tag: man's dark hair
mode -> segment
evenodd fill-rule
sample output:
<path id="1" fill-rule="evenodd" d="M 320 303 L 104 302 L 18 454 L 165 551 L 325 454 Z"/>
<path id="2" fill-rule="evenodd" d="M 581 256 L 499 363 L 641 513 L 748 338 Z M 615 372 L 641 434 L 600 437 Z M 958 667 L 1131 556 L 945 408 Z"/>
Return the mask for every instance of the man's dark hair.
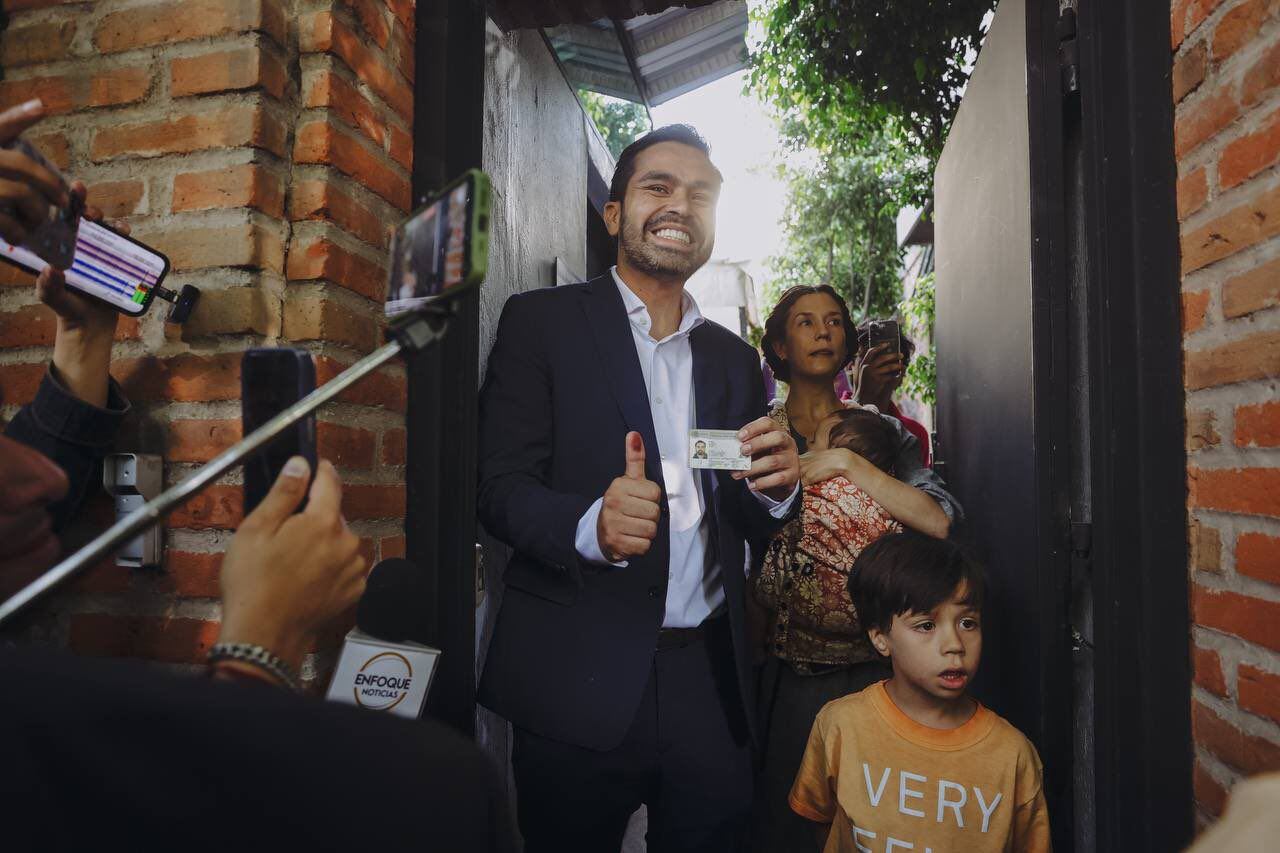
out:
<path id="1" fill-rule="evenodd" d="M 881 470 L 892 474 L 897 433 L 884 417 L 876 412 L 858 408 L 848 408 L 835 413 L 837 421 L 831 426 L 827 443 L 829 447 L 848 449 L 858 454 Z"/>
<path id="2" fill-rule="evenodd" d="M 899 347 L 905 362 L 909 364 L 917 348 L 915 344 L 903 331 L 899 324 Z M 865 344 L 869 342 L 869 330 L 871 322 L 878 322 L 875 318 L 862 321 L 857 327 L 857 348 L 861 348 Z"/>
<path id="3" fill-rule="evenodd" d="M 865 548 L 856 559 L 849 576 L 848 587 L 862 627 L 889 631 L 894 617 L 908 613 L 927 613 L 949 599 L 963 583 L 967 592 L 963 602 L 981 612 L 986 594 L 985 573 L 980 564 L 959 545 L 949 540 L 936 539 L 913 531 L 885 535 Z"/>
<path id="4" fill-rule="evenodd" d="M 846 359 L 838 368 L 842 369 L 851 363 L 856 352 L 857 338 L 857 329 L 852 320 L 848 306 L 845 301 L 830 284 L 814 285 L 796 285 L 786 290 L 766 320 L 761 346 L 765 358 L 776 378 L 785 382 L 790 382 L 790 365 L 776 353 L 775 343 L 785 341 L 787 327 L 791 311 L 795 303 L 804 296 L 821 293 L 831 296 L 839 307 L 845 334 Z"/>
<path id="5" fill-rule="evenodd" d="M 677 142 L 695 148 L 710 158 L 710 147 L 696 129 L 686 124 L 673 124 L 656 129 L 634 141 L 624 149 L 618 158 L 611 181 L 609 201 L 624 202 L 627 187 L 635 172 L 635 161 L 640 153 L 651 146 L 664 142 Z"/>

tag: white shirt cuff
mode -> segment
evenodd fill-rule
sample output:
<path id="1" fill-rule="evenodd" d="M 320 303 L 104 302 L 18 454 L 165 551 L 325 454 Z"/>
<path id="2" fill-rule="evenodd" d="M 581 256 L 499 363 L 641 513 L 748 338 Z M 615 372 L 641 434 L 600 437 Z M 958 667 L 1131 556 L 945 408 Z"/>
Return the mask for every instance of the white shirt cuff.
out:
<path id="1" fill-rule="evenodd" d="M 790 495 L 781 501 L 776 501 L 761 492 L 753 491 L 753 495 L 766 509 L 774 518 L 783 518 L 790 510 L 800 490 L 800 485 L 798 482 Z M 579 538 L 581 535 L 581 522 L 579 528 Z"/>
<path id="2" fill-rule="evenodd" d="M 575 537 L 575 548 L 580 558 L 589 563 L 597 565 L 611 565 L 617 567 L 627 567 L 627 561 L 611 562 L 605 557 L 599 544 L 597 532 L 598 521 L 603 503 L 603 496 L 592 504 L 580 519 L 577 525 Z"/>

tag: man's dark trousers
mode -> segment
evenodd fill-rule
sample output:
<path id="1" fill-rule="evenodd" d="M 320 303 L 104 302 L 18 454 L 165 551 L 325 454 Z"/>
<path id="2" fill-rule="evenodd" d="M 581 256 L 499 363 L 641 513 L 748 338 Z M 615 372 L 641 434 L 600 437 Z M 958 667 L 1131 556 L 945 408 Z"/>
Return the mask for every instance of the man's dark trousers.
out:
<path id="1" fill-rule="evenodd" d="M 739 704 L 725 617 L 719 618 L 704 638 L 658 650 L 636 715 L 622 744 L 613 750 L 598 751 L 550 740 L 517 727 L 512 761 L 518 793 L 519 820 L 527 853 L 562 853 L 569 850 L 619 851 L 629 819 L 642 802 L 648 804 L 648 851 L 729 851 L 741 849 L 752 799 L 752 766 L 749 736 Z"/>
<path id="2" fill-rule="evenodd" d="M 518 805 L 528 850 L 573 850 L 575 827 L 598 820 L 600 833 L 584 843 L 609 853 L 636 804 L 650 802 L 652 850 L 734 850 L 706 833 L 731 835 L 745 817 L 750 797 L 747 708 L 754 707 L 745 629 L 745 563 L 747 537 L 759 546 L 782 525 L 741 482 L 718 470 L 701 475 L 712 558 L 718 565 L 726 603 L 719 623 L 686 649 L 657 651 L 669 576 L 670 532 L 666 498 L 650 552 L 619 568 L 582 562 L 575 548 L 576 523 L 625 468 L 625 435 L 639 431 L 646 447 L 646 477 L 665 489 L 650 405 L 625 308 L 612 275 L 590 281 L 516 295 L 504 307 L 480 399 L 479 517 L 487 530 L 514 549 L 505 574 L 503 596 L 480 685 L 479 701 L 511 721 L 517 730 L 515 762 Z M 696 427 L 737 430 L 768 411 L 755 349 L 709 321 L 690 332 Z"/>

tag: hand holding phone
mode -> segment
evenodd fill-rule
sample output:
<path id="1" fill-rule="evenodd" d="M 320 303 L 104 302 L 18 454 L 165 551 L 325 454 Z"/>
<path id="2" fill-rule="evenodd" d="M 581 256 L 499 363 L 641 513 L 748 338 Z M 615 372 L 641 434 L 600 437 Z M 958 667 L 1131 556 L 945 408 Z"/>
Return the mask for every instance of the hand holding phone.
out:
<path id="1" fill-rule="evenodd" d="M 277 347 L 250 349 L 243 354 L 241 365 L 242 433 L 245 437 L 315 389 L 314 362 L 310 353 L 300 349 Z M 276 481 L 283 466 L 292 456 L 302 456 L 308 461 L 313 477 L 317 467 L 315 418 L 313 413 L 297 422 L 244 461 L 244 511 L 246 515 L 259 505 Z M 305 509 L 305 498 L 296 511 Z"/>
<path id="2" fill-rule="evenodd" d="M 45 114 L 42 102 L 35 99 L 0 113 L 0 235 L 10 242 L 21 244 L 40 234 L 37 248 L 52 255 L 56 259 L 70 263 L 69 248 L 74 242 L 74 234 L 68 241 L 64 226 L 71 221 L 78 221 L 78 212 L 73 217 L 67 209 L 71 203 L 69 188 L 60 173 L 33 147 L 19 136 L 22 132 L 36 123 Z M 63 253 L 55 254 L 60 245 Z"/>
<path id="3" fill-rule="evenodd" d="M 108 305 L 120 313 L 135 317 L 145 314 L 159 291 L 160 286 L 169 270 L 169 261 L 165 256 L 127 235 L 124 230 L 113 229 L 86 217 L 81 220 L 76 236 L 74 260 L 65 271 L 66 286 L 82 295 Z M 34 274 L 42 272 L 51 265 L 29 248 L 0 239 L 0 259 Z"/>
<path id="4" fill-rule="evenodd" d="M 0 146 L 10 155 L 0 173 L 8 175 L 26 168 L 26 174 L 32 182 L 25 194 L 0 199 L 0 215 L 22 223 L 26 231 L 20 242 L 22 247 L 32 252 L 54 268 L 64 270 L 71 266 L 74 258 L 77 232 L 83 209 L 83 196 L 70 192 L 62 175 L 25 139 L 18 137 Z M 26 159 L 25 165 L 11 155 Z M 39 189 L 46 197 L 41 196 L 32 189 Z M 54 189 L 58 200 L 52 197 Z"/>

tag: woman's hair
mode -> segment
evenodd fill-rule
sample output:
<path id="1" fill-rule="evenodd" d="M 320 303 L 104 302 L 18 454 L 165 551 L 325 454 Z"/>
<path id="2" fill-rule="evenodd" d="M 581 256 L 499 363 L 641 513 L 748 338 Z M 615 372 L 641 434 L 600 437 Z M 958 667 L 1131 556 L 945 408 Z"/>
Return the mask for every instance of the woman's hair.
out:
<path id="1" fill-rule="evenodd" d="M 874 411 L 858 408 L 848 408 L 835 413 L 836 422 L 831 425 L 826 444 L 832 448 L 844 448 L 857 453 L 882 471 L 892 474 L 897 433 L 882 415 Z"/>
<path id="2" fill-rule="evenodd" d="M 786 290 L 766 320 L 764 334 L 761 344 L 764 356 L 776 378 L 785 382 L 790 381 L 790 365 L 776 353 L 775 343 L 785 341 L 789 317 L 794 304 L 802 297 L 820 293 L 828 295 L 835 301 L 839 308 L 845 333 L 845 359 L 838 367 L 842 369 L 851 363 L 856 353 L 857 328 L 853 322 L 847 305 L 843 298 L 828 284 L 815 285 L 796 285 Z"/>
<path id="3" fill-rule="evenodd" d="M 982 566 L 962 547 L 950 540 L 936 539 L 914 531 L 904 531 L 883 536 L 864 549 L 856 559 L 849 575 L 848 588 L 863 628 L 875 627 L 885 633 L 890 629 L 894 616 L 910 613 L 928 613 L 950 598 L 963 584 L 965 591 L 964 602 L 981 612 L 986 594 L 986 579 Z"/>

